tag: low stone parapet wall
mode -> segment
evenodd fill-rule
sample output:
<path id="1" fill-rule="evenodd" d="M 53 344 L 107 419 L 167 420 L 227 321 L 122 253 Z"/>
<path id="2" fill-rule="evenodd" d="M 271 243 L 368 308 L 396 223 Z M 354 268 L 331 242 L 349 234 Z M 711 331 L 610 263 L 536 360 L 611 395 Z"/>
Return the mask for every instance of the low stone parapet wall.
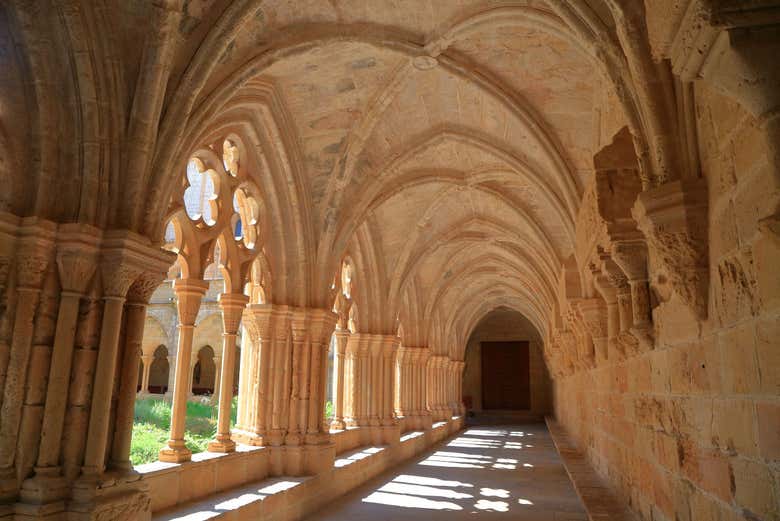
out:
<path id="1" fill-rule="evenodd" d="M 331 468 L 314 476 L 269 476 L 269 458 L 272 451 L 285 448 L 255 447 L 240 444 L 235 453 L 223 454 L 205 452 L 193 455 L 192 461 L 183 463 L 169 463 L 157 462 L 136 467 L 150 487 L 152 518 L 158 520 L 192 519 L 193 514 L 199 519 L 221 518 L 263 520 L 292 520 L 299 519 L 330 501 L 405 460 L 411 458 L 462 429 L 464 425 L 462 416 L 434 424 L 429 430 L 407 432 L 392 444 L 365 445 L 361 441 L 370 437 L 359 428 L 331 432 L 331 439 L 337 455 Z"/>

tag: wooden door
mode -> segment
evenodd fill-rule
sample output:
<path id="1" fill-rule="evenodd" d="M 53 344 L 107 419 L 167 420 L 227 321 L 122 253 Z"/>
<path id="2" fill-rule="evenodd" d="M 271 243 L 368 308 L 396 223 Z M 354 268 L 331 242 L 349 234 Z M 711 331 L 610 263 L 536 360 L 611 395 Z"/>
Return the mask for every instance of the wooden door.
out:
<path id="1" fill-rule="evenodd" d="M 481 342 L 482 371 L 482 409 L 515 410 L 526 410 L 530 408 L 529 342 Z"/>

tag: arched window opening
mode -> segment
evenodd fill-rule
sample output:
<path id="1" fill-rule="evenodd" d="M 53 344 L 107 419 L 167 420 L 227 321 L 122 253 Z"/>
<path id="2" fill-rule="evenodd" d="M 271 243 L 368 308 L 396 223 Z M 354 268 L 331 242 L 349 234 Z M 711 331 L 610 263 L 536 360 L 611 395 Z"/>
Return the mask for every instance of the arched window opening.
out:
<path id="1" fill-rule="evenodd" d="M 244 334 L 240 326 L 237 334 L 225 335 L 220 298 L 238 292 L 247 293 L 252 303 L 267 302 L 268 274 L 267 262 L 258 260 L 262 255 L 259 228 L 261 210 L 260 193 L 252 184 L 240 161 L 241 144 L 237 137 L 231 136 L 216 141 L 194 151 L 183 168 L 181 189 L 172 196 L 169 218 L 160 237 L 163 248 L 178 254 L 177 260 L 147 306 L 146 329 L 142 347 L 138 397 L 131 450 L 133 464 L 148 463 L 160 459 L 164 461 L 187 461 L 192 454 L 206 450 L 227 451 L 232 445 L 219 442 L 230 439 L 230 428 L 236 420 L 236 393 L 240 376 L 240 340 Z M 228 360 L 222 375 L 223 349 L 226 335 L 235 340 L 235 360 Z M 194 291 L 199 294 L 196 312 L 182 312 L 180 300 Z M 250 281 L 245 287 L 241 278 L 246 276 L 241 267 L 252 262 Z M 182 325 L 194 328 L 191 335 L 181 336 Z M 223 378 L 227 383 L 226 392 L 220 393 Z M 227 425 L 220 417 L 230 420 Z"/>

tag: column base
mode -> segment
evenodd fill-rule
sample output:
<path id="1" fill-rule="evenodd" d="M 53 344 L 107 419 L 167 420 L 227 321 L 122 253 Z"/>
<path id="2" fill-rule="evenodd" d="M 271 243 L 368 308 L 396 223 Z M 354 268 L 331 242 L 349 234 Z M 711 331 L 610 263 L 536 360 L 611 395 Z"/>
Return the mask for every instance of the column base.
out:
<path id="1" fill-rule="evenodd" d="M 224 453 L 230 453 L 236 451 L 236 443 L 228 437 L 227 439 L 219 440 L 219 439 L 209 442 L 207 449 L 209 452 Z"/>
<path id="2" fill-rule="evenodd" d="M 332 430 L 345 430 L 346 428 L 346 423 L 342 420 L 332 420 L 329 427 Z"/>
<path id="3" fill-rule="evenodd" d="M 0 469 L 0 501 L 7 500 L 12 500 L 16 497 L 18 484 L 16 476 L 15 467 L 10 467 L 12 468 Z"/>
<path id="4" fill-rule="evenodd" d="M 319 475 L 333 468 L 336 455 L 335 443 L 328 442 L 323 444 L 309 445 L 304 446 L 305 453 L 304 460 L 304 470 L 307 475 Z"/>
<path id="5" fill-rule="evenodd" d="M 236 442 L 252 446 L 266 446 L 266 437 L 264 434 L 238 429 L 231 430 L 231 439 Z"/>
<path id="6" fill-rule="evenodd" d="M 38 505 L 43 505 L 51 503 L 58 502 L 67 496 L 69 490 L 67 481 L 64 477 L 60 475 L 60 467 L 36 467 L 34 477 L 24 480 L 20 492 L 20 498 L 23 502 Z"/>
<path id="7" fill-rule="evenodd" d="M 185 462 L 191 460 L 192 452 L 185 446 L 183 441 L 179 441 L 175 442 L 169 442 L 169 446 L 161 449 L 158 457 L 160 462 L 177 463 Z"/>
<path id="8" fill-rule="evenodd" d="M 9 519 L 29 521 L 35 520 L 60 521 L 67 516 L 65 502 L 63 499 L 58 501 L 42 504 L 19 502 L 12 506 L 8 504 L 8 513 Z M 4 517 L 2 510 L 0 510 L 0 520 Z"/>
<path id="9" fill-rule="evenodd" d="M 137 475 L 125 476 L 118 475 L 112 472 L 108 472 L 101 476 L 83 476 L 75 482 L 72 488 L 72 500 L 67 503 L 67 521 L 100 521 L 110 519 L 115 520 L 124 519 L 138 521 L 147 521 L 151 519 L 151 499 L 148 493 L 148 484 Z"/>

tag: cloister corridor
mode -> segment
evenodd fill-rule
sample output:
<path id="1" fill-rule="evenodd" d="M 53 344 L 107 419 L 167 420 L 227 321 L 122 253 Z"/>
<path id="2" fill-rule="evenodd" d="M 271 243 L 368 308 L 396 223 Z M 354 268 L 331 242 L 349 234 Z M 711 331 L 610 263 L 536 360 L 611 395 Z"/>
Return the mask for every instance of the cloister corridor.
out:
<path id="1" fill-rule="evenodd" d="M 517 521 L 588 521 L 587 513 L 574 489 L 543 422 L 510 425 L 493 425 L 469 427 L 418 457 L 377 477 L 306 519 L 310 521 L 392 521 L 442 520 L 453 521 L 475 519 L 474 514 L 478 513 L 477 519 Z"/>
<path id="2" fill-rule="evenodd" d="M 563 521 L 780 521 L 780 0 L 0 0 L 0 521 L 241 521 L 489 519 Z"/>

